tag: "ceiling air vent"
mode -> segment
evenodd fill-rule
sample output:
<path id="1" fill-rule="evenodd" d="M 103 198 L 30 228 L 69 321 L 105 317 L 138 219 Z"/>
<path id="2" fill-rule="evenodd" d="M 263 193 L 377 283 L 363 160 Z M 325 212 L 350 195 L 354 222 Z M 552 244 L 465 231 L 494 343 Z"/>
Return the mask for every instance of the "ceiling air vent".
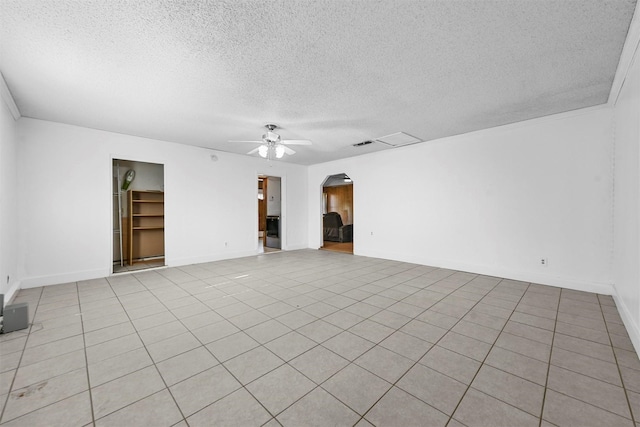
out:
<path id="1" fill-rule="evenodd" d="M 371 144 L 374 142 L 370 140 L 367 140 L 362 142 L 354 144 L 353 143 L 353 147 L 359 147 Z"/>
<path id="2" fill-rule="evenodd" d="M 423 140 L 409 134 L 402 132 L 399 132 L 392 134 L 375 139 L 380 142 L 393 147 L 397 147 L 423 142 Z"/>

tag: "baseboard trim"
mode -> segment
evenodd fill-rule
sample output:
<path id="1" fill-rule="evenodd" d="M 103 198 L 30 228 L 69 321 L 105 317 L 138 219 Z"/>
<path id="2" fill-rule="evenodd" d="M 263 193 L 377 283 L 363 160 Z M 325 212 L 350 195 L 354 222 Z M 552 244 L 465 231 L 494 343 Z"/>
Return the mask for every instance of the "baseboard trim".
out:
<path id="1" fill-rule="evenodd" d="M 612 296 L 617 307 L 620 315 L 628 333 L 634 347 L 637 353 L 640 353 L 640 329 L 638 325 L 634 320 L 627 306 L 624 301 L 620 296 L 614 283 L 612 287 L 614 291 Z"/>
<path id="2" fill-rule="evenodd" d="M 300 250 L 309 249 L 309 246 L 305 245 L 290 245 L 283 249 L 285 251 L 289 251 Z"/>
<path id="3" fill-rule="evenodd" d="M 252 251 L 243 251 L 230 253 L 218 254 L 213 254 L 202 256 L 197 257 L 175 258 L 167 259 L 167 267 L 176 267 L 188 265 L 212 262 L 245 257 L 253 256 L 258 254 L 257 250 Z"/>
<path id="4" fill-rule="evenodd" d="M 515 270 L 506 268 L 497 267 L 459 262 L 441 259 L 425 259 L 420 257 L 408 255 L 407 256 L 394 254 L 384 253 L 369 252 L 365 253 L 354 253 L 357 255 L 407 262 L 460 271 L 527 282 L 563 288 L 580 291 L 591 292 L 606 295 L 613 295 L 614 290 L 611 284 L 607 283 L 593 282 L 575 278 L 535 272 Z"/>
<path id="5" fill-rule="evenodd" d="M 25 278 L 17 284 L 14 284 L 10 290 L 5 296 L 5 301 L 9 301 L 12 296 L 20 289 L 24 289 L 88 280 L 108 277 L 112 275 L 111 268 L 86 270 L 56 275 L 37 276 Z M 244 251 L 229 253 L 205 255 L 207 256 L 180 258 L 165 258 L 166 266 L 157 268 L 166 268 L 218 261 L 254 256 L 259 254 L 257 250 L 251 251 Z M 127 273 L 137 273 L 146 270 L 135 270 Z M 287 250 L 298 250 L 291 248 L 287 248 Z M 300 247 L 300 249 L 308 249 L 305 247 Z M 124 272 L 116 274 L 123 274 Z"/>
<path id="6" fill-rule="evenodd" d="M 11 304 L 13 299 L 21 288 L 21 282 L 16 280 L 4 295 L 4 306 Z"/>
<path id="7" fill-rule="evenodd" d="M 25 278 L 21 280 L 21 288 L 23 289 L 67 283 L 100 278 L 107 277 L 110 275 L 110 269 L 108 268 L 101 269 L 85 270 L 56 275 L 38 276 Z"/>

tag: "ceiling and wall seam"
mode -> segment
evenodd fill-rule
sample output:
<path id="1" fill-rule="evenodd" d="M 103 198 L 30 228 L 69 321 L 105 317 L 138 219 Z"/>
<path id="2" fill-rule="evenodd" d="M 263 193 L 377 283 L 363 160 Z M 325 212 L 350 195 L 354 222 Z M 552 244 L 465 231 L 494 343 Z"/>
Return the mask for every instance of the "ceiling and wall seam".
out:
<path id="1" fill-rule="evenodd" d="M 395 147 L 380 143 L 378 144 L 386 146 L 383 150 L 359 154 L 351 157 L 363 156 L 381 153 L 385 151 L 408 148 L 422 144 L 447 142 L 454 141 L 459 138 L 464 138 L 471 137 L 476 134 L 483 134 L 487 132 L 506 132 L 523 127 L 535 126 L 547 122 L 556 121 L 588 114 L 601 109 L 613 109 L 613 106 L 603 102 L 603 104 L 557 113 L 501 125 L 485 128 L 463 133 L 441 137 L 436 139 Z M 52 120 L 42 119 L 25 115 L 19 115 L 22 117 L 40 121 L 55 123 L 62 125 L 78 127 L 103 132 L 133 137 L 153 141 L 158 141 L 183 145 L 189 147 L 204 149 L 212 151 L 234 155 L 242 155 L 241 153 L 203 146 L 183 143 L 178 141 L 159 138 L 153 138 L 145 136 L 114 131 L 106 129 L 84 126 L 79 124 L 63 122 Z M 329 163 L 342 159 L 336 159 L 316 163 L 304 164 L 298 164 L 301 166 L 310 166 L 325 163 Z"/>
<path id="2" fill-rule="evenodd" d="M 10 111 L 15 121 L 17 121 L 21 116 L 20 112 L 9 89 L 4 77 L 0 71 L 0 93 L 2 98 L 6 104 Z"/>
<path id="3" fill-rule="evenodd" d="M 307 166 L 387 149 L 378 144 L 356 150 L 351 144 L 401 130 L 429 141 L 607 103 L 636 6 L 636 0 L 583 0 L 579 2 L 511 2 L 462 0 L 458 2 L 412 1 L 345 2 L 317 1 L 175 3 L 170 0 L 143 0 L 118 6 L 115 2 L 74 2 L 67 0 L 28 2 L 13 0 L 1 2 L 0 25 L 2 71 L 22 116 L 245 155 L 254 145 L 229 143 L 230 140 L 255 140 L 266 121 L 281 124 L 283 139 L 308 139 L 315 143 L 283 161 Z"/>
<path id="4" fill-rule="evenodd" d="M 612 95 L 610 101 L 614 110 L 618 103 L 619 97 L 626 84 L 629 73 L 639 57 L 640 45 L 640 20 L 637 8 L 630 26 L 629 34 L 621 58 L 621 63 L 616 78 L 620 77 L 620 84 L 612 87 Z M 615 223 L 617 203 L 616 194 L 616 177 L 617 135 L 616 131 L 618 126 L 617 115 L 613 113 L 612 118 L 612 150 L 611 169 L 612 173 L 611 192 L 612 196 L 611 205 L 611 251 L 610 266 L 612 274 L 612 285 L 615 289 L 615 264 L 617 255 L 616 248 L 616 227 Z M 635 43 L 629 43 L 630 41 L 635 39 Z M 633 50 L 630 50 L 630 46 L 633 46 Z M 623 61 L 626 56 L 627 59 Z"/>
<path id="5" fill-rule="evenodd" d="M 190 147 L 194 149 L 200 149 L 229 154 L 236 156 L 241 156 L 241 154 L 235 152 L 227 151 L 209 147 L 182 143 L 177 141 L 159 138 L 153 138 L 145 136 L 114 131 L 106 129 L 85 126 L 78 124 L 63 122 L 32 117 L 24 115 L 20 115 L 21 118 L 28 118 L 28 119 L 46 122 L 53 123 L 65 126 L 69 126 L 92 130 L 95 131 L 108 133 L 118 135 L 127 136 L 135 138 L 139 138 L 145 140 L 162 142 L 166 143 L 179 144 L 187 148 Z"/>
<path id="6" fill-rule="evenodd" d="M 494 133 L 499 133 L 508 132 L 522 128 L 532 127 L 549 122 L 565 120 L 569 118 L 587 115 L 599 110 L 612 110 L 614 106 L 605 103 L 597 105 L 549 115 L 487 128 L 477 130 L 464 133 L 447 136 L 410 145 L 395 147 L 390 147 L 389 150 L 411 149 L 422 144 L 447 143 L 456 141 L 462 139 L 472 138 L 476 135 L 484 135 Z M 361 156 L 384 154 L 383 153 L 388 150 L 361 154 Z M 315 164 L 330 163 L 341 159 L 317 163 Z M 313 166 L 314 164 L 306 166 Z"/>
<path id="7" fill-rule="evenodd" d="M 611 147 L 610 162 L 611 184 L 610 219 L 610 247 L 609 268 L 611 276 L 611 285 L 615 290 L 615 274 L 614 276 L 616 253 L 615 247 L 616 241 L 615 233 L 616 229 L 615 225 L 616 199 L 616 145 L 616 131 L 617 125 L 616 114 L 612 114 L 611 125 L 612 126 L 611 133 Z"/>
<path id="8" fill-rule="evenodd" d="M 631 68 L 640 45 L 640 13 L 636 4 L 636 8 L 627 33 L 614 79 L 608 101 L 608 103 L 614 106 L 616 105 L 621 92 L 629 72 Z"/>

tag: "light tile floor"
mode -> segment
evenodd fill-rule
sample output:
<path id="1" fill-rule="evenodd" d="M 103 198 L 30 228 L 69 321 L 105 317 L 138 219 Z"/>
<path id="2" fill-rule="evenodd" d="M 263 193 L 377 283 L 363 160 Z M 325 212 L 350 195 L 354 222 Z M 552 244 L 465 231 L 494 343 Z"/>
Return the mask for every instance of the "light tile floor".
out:
<path id="1" fill-rule="evenodd" d="M 640 417 L 640 363 L 611 297 L 399 262 L 321 251 L 303 250 L 123 275 L 20 291 L 15 301 L 29 303 L 33 324 L 30 329 L 0 336 L 0 394 L 3 426 L 231 426 L 313 426 L 346 425 L 369 426 L 632 426 Z"/>
<path id="2" fill-rule="evenodd" d="M 119 262 L 113 264 L 113 273 L 119 273 L 137 271 L 153 268 L 161 267 L 165 265 L 164 259 L 160 260 L 133 263 L 135 264 L 129 266 L 126 262 L 123 266 L 120 266 Z"/>

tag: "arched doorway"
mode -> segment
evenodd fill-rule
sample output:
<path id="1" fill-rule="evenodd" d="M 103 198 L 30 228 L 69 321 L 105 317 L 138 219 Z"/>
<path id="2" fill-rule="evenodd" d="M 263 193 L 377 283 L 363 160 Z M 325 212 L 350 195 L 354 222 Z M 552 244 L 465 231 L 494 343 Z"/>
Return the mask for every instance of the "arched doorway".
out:
<path id="1" fill-rule="evenodd" d="M 323 237 L 323 242 L 322 249 L 347 253 L 353 253 L 353 182 L 349 176 L 345 173 L 328 176 L 323 183 L 322 190 Z"/>

